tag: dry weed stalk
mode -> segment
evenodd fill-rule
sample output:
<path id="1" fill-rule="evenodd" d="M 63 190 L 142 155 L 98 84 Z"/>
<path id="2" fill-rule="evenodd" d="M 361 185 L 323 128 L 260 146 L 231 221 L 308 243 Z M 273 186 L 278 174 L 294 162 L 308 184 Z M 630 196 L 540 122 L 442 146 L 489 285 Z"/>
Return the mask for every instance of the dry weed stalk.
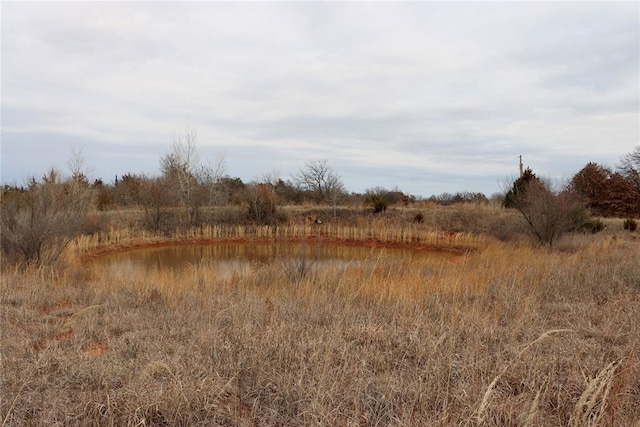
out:
<path id="1" fill-rule="evenodd" d="M 484 394 L 477 411 L 476 412 L 476 420 L 479 425 L 482 425 L 484 421 L 484 416 L 495 386 L 499 380 L 504 374 L 515 362 L 518 359 L 530 348 L 538 342 L 556 333 L 567 332 L 574 332 L 569 329 L 556 329 L 547 331 L 523 348 L 502 370 L 493 380 L 488 387 Z"/>
<path id="2" fill-rule="evenodd" d="M 617 240 L 588 245 L 586 240 L 568 251 L 493 242 L 477 251 L 442 259 L 391 259 L 379 245 L 364 259 L 309 268 L 311 264 L 291 262 L 289 276 L 281 264 L 234 266 L 233 273 L 209 263 L 194 263 L 178 273 L 165 270 L 113 276 L 107 267 L 98 265 L 92 275 L 74 275 L 72 269 L 86 267 L 77 261 L 61 271 L 5 269 L 0 277 L 0 302 L 4 369 L 0 405 L 3 424 L 128 425 L 451 425 L 565 425 L 591 421 L 600 425 L 634 425 L 640 417 L 638 355 L 627 350 L 630 342 L 638 342 L 640 303 L 637 299 L 640 264 L 631 240 Z M 289 224 L 278 228 L 220 227 L 167 237 L 179 241 L 217 234 L 219 240 L 240 237 L 278 241 L 308 233 L 314 241 L 329 236 L 397 239 L 432 235 L 436 239 L 466 239 L 464 234 L 452 235 L 380 221 L 362 228 Z M 47 346 L 34 346 L 38 338 L 54 335 L 65 322 L 83 329 L 73 341 L 53 341 Z M 109 344 L 110 354 L 93 358 L 84 357 L 79 346 L 85 337 Z M 155 243 L 166 237 L 123 230 L 115 238 L 122 247 L 137 245 L 137 235 Z M 42 310 L 61 301 L 83 309 L 70 318 Z M 597 372 L 612 359 L 627 362 L 599 373 L 585 388 L 580 371 Z M 568 339 L 545 339 L 565 326 L 577 331 Z M 84 241 L 86 250 L 105 244 L 104 238 Z"/>
<path id="3" fill-rule="evenodd" d="M 15 407 L 20 397 L 27 386 L 32 380 L 42 365 L 43 358 L 45 353 L 44 352 L 39 355 L 37 360 L 33 366 L 28 372 L 25 378 L 23 379 L 20 387 L 11 401 L 11 403 L 4 417 L 2 417 L 3 422 L 1 427 L 7 426 L 9 422 Z"/>
<path id="4" fill-rule="evenodd" d="M 73 314 L 73 315 L 68 318 L 64 324 L 61 329 L 61 332 L 68 332 L 71 328 L 71 326 L 76 319 L 82 314 L 92 310 L 100 307 L 102 305 L 96 304 L 98 305 L 94 305 L 86 307 Z"/>
<path id="5" fill-rule="evenodd" d="M 298 224 L 270 226 L 220 225 L 209 225 L 182 230 L 177 230 L 170 236 L 141 230 L 125 229 L 113 229 L 108 232 L 80 236 L 73 241 L 67 254 L 67 260 L 71 262 L 74 258 L 98 251 L 112 249 L 124 250 L 137 247 L 183 243 L 211 242 L 229 240 L 247 240 L 286 241 L 307 239 L 349 242 L 374 242 L 382 244 L 401 244 L 447 250 L 476 250 L 487 246 L 489 239 L 479 234 L 443 232 L 413 225 L 403 225 L 372 222 L 357 226 L 334 224 L 324 224 L 320 225 Z"/>
<path id="6" fill-rule="evenodd" d="M 607 401 L 619 362 L 615 360 L 601 370 L 596 377 L 591 380 L 587 380 L 586 388 L 579 398 L 569 422 L 569 427 L 595 426 L 599 425 L 603 416 Z"/>
<path id="7" fill-rule="evenodd" d="M 536 416 L 538 412 L 539 402 L 543 389 L 545 389 L 549 377 L 547 377 L 541 387 L 537 390 L 535 398 L 532 402 L 524 422 L 524 426 L 531 426 L 535 425 Z"/>

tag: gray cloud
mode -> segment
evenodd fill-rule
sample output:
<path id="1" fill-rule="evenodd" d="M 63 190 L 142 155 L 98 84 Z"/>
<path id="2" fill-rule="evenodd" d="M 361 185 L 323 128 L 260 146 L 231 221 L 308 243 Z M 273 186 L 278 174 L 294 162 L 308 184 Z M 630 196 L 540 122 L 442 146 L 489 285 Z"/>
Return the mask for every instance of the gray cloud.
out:
<path id="1" fill-rule="evenodd" d="M 639 142 L 639 17 L 635 3 L 483 3 L 431 2 L 387 3 L 156 3 L 53 3 L 4 3 L 2 19 L 2 181 L 16 180 L 27 171 L 39 172 L 54 164 L 63 165 L 72 147 L 83 148 L 87 160 L 105 178 L 127 171 L 153 173 L 175 134 L 190 126 L 196 127 L 203 157 L 226 151 L 229 172 L 247 180 L 276 168 L 286 176 L 310 159 L 329 159 L 344 177 L 347 187 L 357 192 L 373 186 L 397 186 L 422 196 L 443 191 L 499 191 L 499 180 L 517 171 L 517 156 L 522 154 L 533 169 L 551 177 L 568 177 L 590 160 L 612 165 Z"/>

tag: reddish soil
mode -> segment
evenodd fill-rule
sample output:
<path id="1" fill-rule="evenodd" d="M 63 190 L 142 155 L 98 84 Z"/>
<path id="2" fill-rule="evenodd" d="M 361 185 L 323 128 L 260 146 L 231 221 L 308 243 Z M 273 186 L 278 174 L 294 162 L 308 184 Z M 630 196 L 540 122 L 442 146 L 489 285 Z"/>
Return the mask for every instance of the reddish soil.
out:
<path id="1" fill-rule="evenodd" d="M 72 331 L 67 331 L 56 335 L 56 336 L 53 337 L 53 340 L 56 341 L 68 340 L 72 338 L 73 338 L 74 334 Z"/>
<path id="2" fill-rule="evenodd" d="M 52 337 L 42 338 L 36 341 L 32 344 L 32 348 L 38 351 L 45 349 L 50 343 L 55 342 L 60 342 L 69 340 L 73 338 L 74 334 L 72 331 L 66 331 L 57 334 Z"/>
<path id="3" fill-rule="evenodd" d="M 324 236 L 312 236 L 304 238 L 253 238 L 249 237 L 241 238 L 228 238 L 210 239 L 204 238 L 182 239 L 170 239 L 161 241 L 124 244 L 114 244 L 100 248 L 82 256 L 82 260 L 91 260 L 105 255 L 132 250 L 184 245 L 203 244 L 230 243 L 271 242 L 275 241 L 285 243 L 299 243 L 302 241 L 309 243 L 316 243 L 319 241 L 325 244 L 337 244 L 351 246 L 359 246 L 377 248 L 383 248 L 400 249 L 404 248 L 422 251 L 443 251 L 455 254 L 461 254 L 470 250 L 465 248 L 448 247 L 444 248 L 433 245 L 427 245 L 417 241 L 409 243 L 395 242 L 386 242 L 375 239 L 355 240 L 342 239 Z M 459 233 L 456 232 L 444 232 L 442 242 L 452 242 Z"/>
<path id="4" fill-rule="evenodd" d="M 98 342 L 92 342 L 87 345 L 83 346 L 82 350 L 82 354 L 91 357 L 97 357 L 102 355 L 108 352 L 108 348 L 105 344 Z"/>
<path id="5" fill-rule="evenodd" d="M 39 310 L 44 314 L 49 315 L 49 314 L 54 315 L 58 317 L 66 317 L 70 308 L 71 310 L 72 304 L 69 302 L 64 300 L 55 303 L 42 305 Z"/>
<path id="6" fill-rule="evenodd" d="M 60 322 L 65 321 L 71 317 L 75 311 L 71 302 L 64 300 L 46 304 L 39 307 L 39 312 L 45 316 L 55 316 Z M 32 347 L 38 351 L 40 351 L 44 349 L 54 342 L 59 343 L 71 340 L 75 335 L 73 331 L 63 329 L 63 332 L 60 332 L 55 335 L 39 339 L 32 344 Z M 100 356 L 109 350 L 105 344 L 97 342 L 92 342 L 82 346 L 81 353 L 87 356 L 92 357 Z"/>

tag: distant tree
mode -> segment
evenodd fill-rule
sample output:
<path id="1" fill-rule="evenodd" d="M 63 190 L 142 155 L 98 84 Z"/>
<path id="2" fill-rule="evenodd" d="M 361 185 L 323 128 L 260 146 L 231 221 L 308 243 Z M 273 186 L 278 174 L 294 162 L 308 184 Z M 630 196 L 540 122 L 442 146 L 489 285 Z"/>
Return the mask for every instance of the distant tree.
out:
<path id="1" fill-rule="evenodd" d="M 492 193 L 488 200 L 489 204 L 496 207 L 500 206 L 504 206 L 505 202 L 505 194 L 500 192 Z"/>
<path id="2" fill-rule="evenodd" d="M 94 192 L 95 198 L 94 204 L 97 209 L 101 211 L 105 210 L 114 203 L 114 186 L 105 185 L 102 179 L 96 179 L 92 185 L 92 188 Z"/>
<path id="3" fill-rule="evenodd" d="M 396 205 L 400 204 L 404 206 L 407 206 L 412 203 L 416 201 L 415 196 L 406 194 L 397 187 L 394 188 L 394 189 L 387 191 L 386 196 L 388 200 L 390 205 Z"/>
<path id="4" fill-rule="evenodd" d="M 331 203 L 335 205 L 340 197 L 345 193 L 344 186 L 339 176 L 329 164 L 327 160 L 310 161 L 305 163 L 305 167 L 300 169 L 298 173 L 295 177 L 295 181 L 299 187 L 309 192 L 311 196 L 316 203 Z"/>
<path id="5" fill-rule="evenodd" d="M 224 194 L 220 192 L 218 184 L 226 172 L 226 161 L 224 153 L 219 153 L 214 160 L 209 162 L 205 165 L 201 165 L 196 172 L 196 181 L 204 190 L 206 194 L 206 203 L 210 206 L 214 206 L 223 204 Z"/>
<path id="6" fill-rule="evenodd" d="M 278 220 L 278 205 L 279 201 L 273 186 L 269 183 L 251 183 L 245 187 L 244 194 L 244 199 L 247 209 L 247 215 L 249 219 L 258 224 L 275 224 Z"/>
<path id="7" fill-rule="evenodd" d="M 196 131 L 190 128 L 185 131 L 184 135 L 180 136 L 175 136 L 171 150 L 165 155 L 161 157 L 160 162 L 161 175 L 168 185 L 167 190 L 171 193 L 175 204 L 187 211 L 187 220 L 181 219 L 181 225 L 192 224 L 196 222 L 199 214 L 199 204 L 200 200 L 196 197 L 198 184 L 196 174 L 200 165 L 199 158 L 196 148 Z"/>
<path id="8" fill-rule="evenodd" d="M 222 178 L 226 170 L 226 161 L 223 153 L 217 155 L 216 159 L 205 164 L 201 163 L 196 147 L 196 131 L 190 127 L 181 135 L 175 136 L 171 150 L 161 158 L 160 163 L 161 175 L 167 185 L 167 189 L 172 196 L 174 205 L 182 208 L 181 212 L 186 214 L 186 218 L 180 217 L 180 225 L 196 225 L 202 221 L 201 212 L 201 207 L 205 205 L 220 205 L 224 195 L 219 192 L 220 188 L 217 184 Z"/>
<path id="9" fill-rule="evenodd" d="M 515 180 L 510 189 L 506 193 L 504 197 L 504 207 L 509 208 L 516 208 L 518 203 L 525 198 L 525 194 L 528 190 L 531 183 L 543 184 L 540 180 L 533 172 L 530 168 L 527 168 L 520 177 Z"/>
<path id="10" fill-rule="evenodd" d="M 552 190 L 549 184 L 537 178 L 531 170 L 527 169 L 519 179 L 515 181 L 505 197 L 505 206 L 517 210 L 521 215 L 531 236 L 540 244 L 553 245 L 565 232 L 577 229 L 586 221 L 587 217 L 584 205 L 576 194 L 568 189 L 557 191 Z"/>
<path id="11" fill-rule="evenodd" d="M 429 198 L 429 201 L 435 202 L 442 205 L 448 205 L 456 203 L 474 203 L 485 204 L 489 202 L 487 198 L 483 193 L 465 192 L 458 192 L 454 194 L 449 193 L 445 192 L 440 194 L 437 196 L 433 196 Z"/>
<path id="12" fill-rule="evenodd" d="M 67 163 L 68 168 L 71 174 L 70 180 L 80 185 L 87 186 L 89 185 L 89 177 L 88 179 L 89 172 L 86 166 L 85 160 L 81 149 L 73 149 L 70 157 Z"/>
<path id="13" fill-rule="evenodd" d="M 153 178 L 142 175 L 139 178 L 137 190 L 138 192 L 138 200 L 144 211 L 144 225 L 146 229 L 155 232 L 169 232 L 175 224 L 175 215 L 172 215 L 170 208 L 172 202 L 171 197 L 166 190 L 168 184 L 165 177 L 157 177 Z"/>
<path id="14" fill-rule="evenodd" d="M 637 145 L 634 150 L 621 158 L 619 163 L 617 166 L 618 172 L 628 180 L 632 185 L 639 198 L 640 196 L 640 145 Z"/>
<path id="15" fill-rule="evenodd" d="M 593 214 L 599 216 L 617 216 L 622 217 L 640 213 L 640 196 L 634 186 L 633 181 L 628 179 L 623 175 L 596 163 L 589 163 L 574 176 L 570 183 L 573 190 L 582 197 Z"/>
<path id="16" fill-rule="evenodd" d="M 374 213 L 378 213 L 385 212 L 389 204 L 389 192 L 387 189 L 380 187 L 374 187 L 376 188 L 366 189 L 364 197 L 365 202 L 373 207 Z"/>
<path id="17" fill-rule="evenodd" d="M 467 203 L 488 204 L 489 200 L 486 195 L 480 192 L 457 192 L 456 197 L 462 202 Z"/>
<path id="18" fill-rule="evenodd" d="M 280 202 L 286 204 L 300 204 L 304 201 L 305 195 L 305 191 L 300 186 L 296 186 L 290 179 L 286 181 L 282 179 L 280 172 L 274 170 L 264 174 L 261 178 L 261 183 L 267 184 L 271 185 Z"/>
<path id="19" fill-rule="evenodd" d="M 633 182 L 629 180 L 619 173 L 613 173 L 610 177 L 607 183 L 608 209 L 607 213 L 611 216 L 622 217 L 627 217 L 640 215 L 640 194 L 635 187 Z"/>
<path id="20" fill-rule="evenodd" d="M 215 190 L 218 197 L 217 202 L 222 205 L 232 203 L 239 204 L 243 197 L 243 193 L 246 186 L 240 178 L 233 178 L 229 176 L 224 176 L 219 179 L 215 185 Z"/>
<path id="21" fill-rule="evenodd" d="M 304 192 L 298 187 L 290 180 L 278 179 L 274 186 L 274 190 L 280 199 L 285 203 L 298 205 L 303 203 L 304 199 Z"/>
<path id="22" fill-rule="evenodd" d="M 136 206 L 141 204 L 140 195 L 140 188 L 142 181 L 147 178 L 143 175 L 139 175 L 132 173 L 126 173 L 119 179 L 116 177 L 113 190 L 113 201 L 116 206 Z"/>
<path id="23" fill-rule="evenodd" d="M 0 238 L 2 250 L 7 257 L 28 264 L 46 264 L 57 260 L 64 249 L 78 234 L 89 231 L 88 216 L 92 201 L 92 188 L 85 179 L 86 173 L 75 173 L 69 178 L 63 178 L 61 173 L 52 169 L 40 179 L 30 178 L 27 185 L 22 191 L 4 192 L 0 201 Z"/>

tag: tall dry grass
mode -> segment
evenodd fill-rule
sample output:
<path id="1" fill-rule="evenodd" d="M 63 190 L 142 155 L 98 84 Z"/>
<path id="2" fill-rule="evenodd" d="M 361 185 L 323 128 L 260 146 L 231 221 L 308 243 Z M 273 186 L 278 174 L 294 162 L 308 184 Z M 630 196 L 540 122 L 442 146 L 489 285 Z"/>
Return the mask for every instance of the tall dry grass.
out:
<path id="1" fill-rule="evenodd" d="M 194 265 L 180 272 L 155 272 L 146 277 L 112 277 L 100 266 L 90 269 L 71 263 L 64 269 L 4 270 L 0 281 L 2 317 L 2 376 L 0 412 L 3 425 L 253 425 L 606 425 L 617 426 L 636 425 L 640 420 L 640 298 L 640 261 L 637 241 L 625 237 L 607 235 L 566 243 L 567 249 L 553 250 L 483 240 L 476 250 L 453 258 L 400 260 L 384 257 L 384 247 L 372 258 L 326 267 L 293 257 L 224 274 L 214 266 Z M 405 226 L 384 230 L 376 223 L 361 235 L 348 228 L 331 228 L 332 238 L 414 241 Z M 244 238 L 257 238 L 262 233 L 283 233 L 276 238 L 305 235 L 318 236 L 317 229 L 276 231 L 261 228 L 245 231 Z M 140 234 L 102 236 L 99 244 L 135 245 Z M 77 244 L 76 251 L 95 248 L 99 243 L 88 240 Z M 225 238 L 218 229 L 210 229 L 208 238 Z"/>

